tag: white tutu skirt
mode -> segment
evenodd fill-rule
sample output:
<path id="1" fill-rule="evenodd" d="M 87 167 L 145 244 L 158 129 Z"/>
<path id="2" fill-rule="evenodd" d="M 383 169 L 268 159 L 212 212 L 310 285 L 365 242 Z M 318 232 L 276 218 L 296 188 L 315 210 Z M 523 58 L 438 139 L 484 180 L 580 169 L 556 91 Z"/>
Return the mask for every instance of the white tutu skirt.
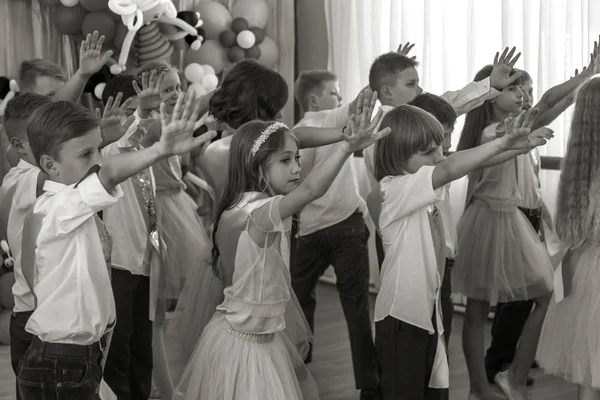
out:
<path id="1" fill-rule="evenodd" d="M 527 219 L 515 206 L 499 204 L 491 205 L 481 199 L 475 199 L 467 207 L 458 225 L 458 240 L 457 255 L 452 274 L 452 285 L 455 292 L 460 293 L 471 299 L 490 302 L 492 304 L 533 299 L 548 294 L 552 291 L 552 279 L 553 269 L 546 249 Z"/>
<path id="2" fill-rule="evenodd" d="M 313 400 L 319 399 L 316 383 L 310 374 L 296 348 L 283 332 L 257 335 L 244 333 L 234 330 L 219 311 L 206 327 L 173 397 L 174 400 Z"/>
<path id="3" fill-rule="evenodd" d="M 175 191 L 158 191 L 156 197 L 157 215 L 158 219 L 157 224 L 166 247 L 163 257 L 163 262 L 165 266 L 166 288 L 166 298 L 178 298 L 180 294 L 185 281 L 199 266 L 198 261 L 205 246 L 210 242 L 201 220 L 197 213 L 197 206 L 193 199 L 182 190 Z"/>
<path id="4" fill-rule="evenodd" d="M 600 246 L 590 246 L 584 249 L 574 251 L 569 267 L 572 278 L 570 292 L 558 305 L 553 299 L 550 303 L 541 334 L 536 358 L 546 374 L 558 376 L 570 382 L 600 390 Z M 563 268 L 567 267 L 563 262 Z"/>

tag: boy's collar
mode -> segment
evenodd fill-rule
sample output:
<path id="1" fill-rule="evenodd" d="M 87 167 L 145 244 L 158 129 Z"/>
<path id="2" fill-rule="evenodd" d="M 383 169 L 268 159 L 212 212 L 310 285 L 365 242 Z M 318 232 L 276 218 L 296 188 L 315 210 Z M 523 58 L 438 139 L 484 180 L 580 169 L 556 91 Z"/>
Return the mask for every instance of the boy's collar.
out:
<path id="1" fill-rule="evenodd" d="M 46 192 L 54 194 L 59 192 L 69 186 L 62 183 L 56 181 L 46 180 L 43 187 L 43 191 Z"/>
<path id="2" fill-rule="evenodd" d="M 394 109 L 394 107 L 389 105 L 381 105 L 380 108 L 383 112 L 388 112 Z"/>
<path id="3" fill-rule="evenodd" d="M 20 158 L 19 162 L 17 165 L 18 168 L 25 169 L 29 169 L 36 168 L 38 167 L 28 162 L 22 158 Z"/>

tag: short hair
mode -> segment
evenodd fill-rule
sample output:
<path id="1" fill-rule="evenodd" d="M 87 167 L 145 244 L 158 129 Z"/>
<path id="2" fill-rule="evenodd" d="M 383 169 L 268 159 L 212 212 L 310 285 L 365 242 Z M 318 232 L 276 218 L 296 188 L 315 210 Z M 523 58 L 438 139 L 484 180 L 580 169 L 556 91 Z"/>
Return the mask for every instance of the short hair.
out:
<path id="1" fill-rule="evenodd" d="M 287 102 L 289 93 L 287 82 L 279 73 L 252 60 L 241 60 L 224 77 L 220 87 L 214 93 L 209 102 L 210 113 L 219 121 L 228 124 L 232 129 L 236 129 L 245 123 L 256 119 L 271 121 L 276 118 Z"/>
<path id="2" fill-rule="evenodd" d="M 21 63 L 19 74 L 19 84 L 22 91 L 27 91 L 35 85 L 38 78 L 41 77 L 50 77 L 61 81 L 66 82 L 68 78 L 65 70 L 60 66 L 54 63 L 41 59 L 33 59 Z"/>
<path id="3" fill-rule="evenodd" d="M 115 98 L 120 91 L 123 95 L 122 102 L 132 97 L 138 96 L 133 86 L 133 81 L 135 81 L 137 77 L 130 75 L 118 75 L 111 78 L 107 81 L 102 93 L 102 101 L 105 105 L 111 96 Z"/>
<path id="4" fill-rule="evenodd" d="M 380 129 L 391 128 L 391 133 L 376 143 L 374 172 L 378 182 L 386 176 L 396 176 L 405 174 L 406 163 L 415 153 L 427 151 L 433 143 L 439 146 L 443 142 L 444 134 L 441 123 L 429 113 L 417 107 L 409 105 L 401 105 L 386 114 L 382 121 Z"/>
<path id="5" fill-rule="evenodd" d="M 308 110 L 309 95 L 313 93 L 317 93 L 321 96 L 324 89 L 324 83 L 326 82 L 338 80 L 337 76 L 332 72 L 324 70 L 312 70 L 308 71 L 304 71 L 300 73 L 295 83 L 295 88 L 294 92 L 296 100 L 303 111 Z"/>
<path id="6" fill-rule="evenodd" d="M 50 103 L 51 99 L 46 96 L 33 93 L 24 93 L 15 97 L 8 102 L 6 106 L 4 118 L 6 126 L 6 132 L 9 139 L 17 137 L 26 139 L 26 130 L 23 129 L 25 124 L 33 113 L 39 108 Z"/>
<path id="7" fill-rule="evenodd" d="M 30 118 L 27 128 L 27 132 L 29 143 L 37 165 L 41 168 L 40 164 L 40 160 L 43 155 L 48 155 L 54 159 L 58 160 L 58 154 L 63 144 L 72 139 L 80 137 L 84 135 L 91 130 L 99 127 L 99 121 L 89 110 L 78 104 L 66 101 L 54 101 L 37 109 Z"/>
<path id="8" fill-rule="evenodd" d="M 389 84 L 390 78 L 394 78 L 395 82 L 395 75 L 409 68 L 415 68 L 419 65 L 417 61 L 399 53 L 395 52 L 391 52 L 378 56 L 371 66 L 369 74 L 369 84 L 372 90 L 378 93 L 383 85 Z"/>
<path id="9" fill-rule="evenodd" d="M 520 75 L 519 81 L 523 84 L 528 81 L 532 81 L 533 83 L 533 79 L 532 79 L 530 74 L 525 70 L 521 69 L 517 69 L 516 71 L 521 72 L 521 77 Z"/>
<path id="10" fill-rule="evenodd" d="M 176 69 L 165 61 L 153 61 L 142 65 L 139 69 L 137 75 L 137 79 L 141 79 L 143 73 L 151 74 L 154 70 L 158 74 L 164 72 L 177 71 Z"/>
<path id="11" fill-rule="evenodd" d="M 439 96 L 428 93 L 423 93 L 414 98 L 409 104 L 426 111 L 433 115 L 443 126 L 454 126 L 457 119 L 457 114 L 453 107 L 449 103 Z"/>

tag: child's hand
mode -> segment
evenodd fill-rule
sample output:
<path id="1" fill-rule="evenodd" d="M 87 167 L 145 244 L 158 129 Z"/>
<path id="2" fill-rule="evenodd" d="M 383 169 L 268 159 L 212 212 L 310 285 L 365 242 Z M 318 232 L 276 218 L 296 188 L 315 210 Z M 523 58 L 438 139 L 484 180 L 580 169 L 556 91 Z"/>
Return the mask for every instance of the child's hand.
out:
<path id="1" fill-rule="evenodd" d="M 371 121 L 371 117 L 377 101 L 377 93 L 372 93 L 368 96 L 361 92 L 357 105 L 357 114 L 350 115 L 348 128 L 343 135 L 345 141 L 347 152 L 352 153 L 366 148 L 378 140 L 386 136 L 391 132 L 390 127 L 378 132 L 375 132 L 383 117 L 383 113 L 381 109 Z"/>
<path id="2" fill-rule="evenodd" d="M 88 34 L 86 40 L 82 41 L 80 49 L 80 59 L 79 72 L 84 78 L 88 78 L 101 69 L 103 65 L 105 65 L 113 54 L 112 50 L 108 50 L 102 55 L 101 50 L 105 37 L 103 36 L 98 37 L 98 32 L 94 30 L 93 34 Z"/>
<path id="3" fill-rule="evenodd" d="M 145 73 L 142 74 L 142 88 L 140 89 L 137 81 L 133 80 L 133 87 L 136 92 L 138 98 L 140 111 L 144 114 L 148 114 L 152 111 L 161 108 L 160 87 L 164 79 L 165 73 L 163 72 L 157 77 L 156 71 L 152 71 L 151 74 Z"/>
<path id="4" fill-rule="evenodd" d="M 546 143 L 546 139 L 553 138 L 553 131 L 547 128 L 540 128 L 532 133 L 531 128 L 538 112 L 537 108 L 533 108 L 521 112 L 515 119 L 506 121 L 507 126 L 506 133 L 500 140 L 502 149 L 506 151 L 511 150 L 528 150 Z"/>
<path id="5" fill-rule="evenodd" d="M 126 100 L 122 105 L 120 105 L 123 94 L 119 91 L 114 102 L 112 97 L 109 98 L 102 114 L 100 109 L 96 109 L 96 116 L 100 121 L 100 127 L 103 139 L 103 143 L 108 144 L 120 139 L 128 130 L 135 120 L 134 116 L 128 117 L 122 124 L 121 122 L 126 114 L 125 111 L 132 100 L 131 98 Z"/>
<path id="6" fill-rule="evenodd" d="M 412 43 L 408 42 L 404 45 L 400 44 L 397 50 L 397 53 L 408 57 L 408 55 L 412 49 L 415 45 L 416 44 L 410 44 Z M 416 56 L 413 56 L 409 58 L 412 60 L 416 60 Z"/>
<path id="7" fill-rule="evenodd" d="M 513 47 L 507 55 L 508 47 L 504 49 L 504 50 L 501 56 L 497 52 L 494 59 L 493 68 L 490 77 L 490 83 L 492 87 L 500 91 L 501 91 L 510 86 L 521 76 L 521 72 L 517 72 L 511 76 L 510 74 L 515 64 L 518 60 L 521 54 L 520 51 L 513 59 L 513 55 L 517 47 Z"/>
<path id="8" fill-rule="evenodd" d="M 198 137 L 194 138 L 194 123 L 198 117 L 201 105 L 196 100 L 194 92 L 188 94 L 184 93 L 180 93 L 171 117 L 167 115 L 166 105 L 163 102 L 160 106 L 161 128 L 161 135 L 160 139 L 157 143 L 159 153 L 163 156 L 168 156 L 186 153 L 197 147 L 202 146 L 216 136 L 216 131 L 210 131 Z"/>
<path id="9" fill-rule="evenodd" d="M 101 117 L 102 120 L 107 119 L 113 117 L 118 117 L 120 118 L 126 115 L 128 107 L 133 100 L 133 98 L 126 99 L 121 105 L 121 102 L 123 95 L 120 91 L 114 99 L 114 102 L 112 96 L 108 99 L 106 104 L 104 108 L 104 111 Z"/>

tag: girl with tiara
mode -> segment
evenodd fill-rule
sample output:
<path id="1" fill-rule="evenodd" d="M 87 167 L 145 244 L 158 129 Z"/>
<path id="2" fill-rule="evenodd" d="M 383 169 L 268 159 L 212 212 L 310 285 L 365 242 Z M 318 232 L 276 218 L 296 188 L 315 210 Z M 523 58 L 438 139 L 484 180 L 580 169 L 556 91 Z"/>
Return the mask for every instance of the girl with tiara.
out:
<path id="1" fill-rule="evenodd" d="M 469 400 L 486 400 L 498 398 L 489 385 L 484 364 L 484 328 L 490 305 L 527 300 L 533 300 L 536 306 L 525 324 L 513 362 L 507 370 L 498 373 L 494 380 L 510 400 L 526 400 L 526 379 L 534 357 L 538 339 L 552 289 L 552 266 L 546 250 L 539 237 L 519 209 L 520 195 L 517 183 L 518 170 L 516 156 L 532 149 L 511 151 L 492 158 L 479 170 L 469 174 L 466 208 L 458 226 L 458 238 L 457 255 L 452 278 L 455 291 L 467 297 L 463 335 L 463 346 L 469 374 L 471 391 Z M 504 135 L 513 115 L 520 113 L 524 95 L 517 83 L 504 89 L 500 95 L 468 113 L 457 150 L 470 149 Z M 490 75 L 493 66 L 485 66 L 475 77 L 475 81 L 480 81 Z"/>
<path id="2" fill-rule="evenodd" d="M 318 170 L 313 171 L 303 182 L 299 183 L 298 141 L 284 123 L 253 121 L 241 126 L 231 140 L 229 163 L 229 181 L 220 200 L 214 229 L 213 265 L 219 269 L 225 283 L 224 300 L 203 332 L 176 392 L 175 399 L 261 400 L 265 399 L 308 400 L 319 399 L 316 384 L 303 363 L 301 354 L 307 350 L 310 331 L 290 288 L 289 255 L 289 233 L 292 215 L 310 202 L 324 194 L 349 156 L 355 151 L 363 149 L 388 133 L 390 129 L 373 133 L 382 116 L 381 112 L 370 122 L 376 99 L 375 94 L 362 103 L 360 115 L 354 116 L 345 137 L 346 143 Z"/>
<path id="3" fill-rule="evenodd" d="M 578 385 L 578 400 L 600 400 L 600 309 L 598 302 L 600 291 L 600 210 L 597 203 L 600 196 L 600 121 L 598 111 L 600 104 L 600 78 L 595 77 L 585 83 L 577 95 L 567 150 L 563 161 L 559 185 L 556 215 L 556 231 L 562 242 L 570 248 L 563 260 L 562 267 L 565 298 L 557 303 L 558 297 L 552 300 L 544 322 L 537 355 L 539 364 L 547 374 L 555 375 Z"/>

